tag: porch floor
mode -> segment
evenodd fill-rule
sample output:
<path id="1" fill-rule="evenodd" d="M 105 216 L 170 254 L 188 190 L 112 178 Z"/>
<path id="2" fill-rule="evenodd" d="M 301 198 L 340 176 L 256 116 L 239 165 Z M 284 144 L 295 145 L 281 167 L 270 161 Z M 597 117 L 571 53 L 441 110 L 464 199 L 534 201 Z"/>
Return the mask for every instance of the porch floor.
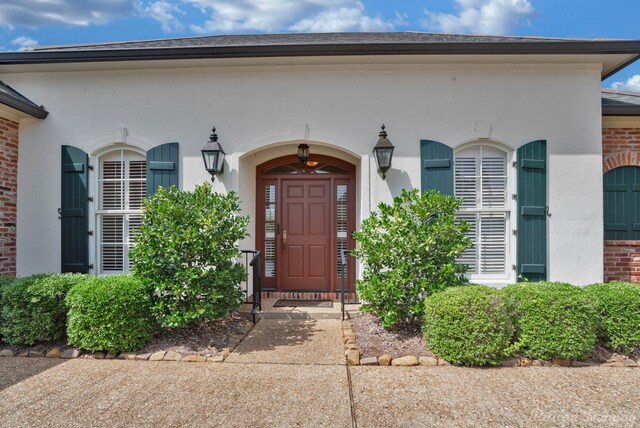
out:
<path id="1" fill-rule="evenodd" d="M 340 302 L 333 302 L 333 307 L 329 308 L 323 307 L 273 307 L 278 299 L 271 298 L 262 300 L 262 310 L 259 314 L 259 319 L 337 319 L 341 318 L 341 307 Z M 344 311 L 357 311 L 361 304 L 347 304 Z M 250 312 L 252 308 L 250 304 L 242 304 L 241 312 Z"/>

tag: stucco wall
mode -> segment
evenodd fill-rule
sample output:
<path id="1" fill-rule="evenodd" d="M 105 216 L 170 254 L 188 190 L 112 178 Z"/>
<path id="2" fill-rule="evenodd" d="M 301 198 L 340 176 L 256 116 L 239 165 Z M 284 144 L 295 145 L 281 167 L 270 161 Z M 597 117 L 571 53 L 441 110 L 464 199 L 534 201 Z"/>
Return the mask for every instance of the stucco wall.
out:
<path id="1" fill-rule="evenodd" d="M 311 152 L 327 153 L 356 163 L 358 178 L 358 222 L 381 201 L 388 201 L 403 188 L 420 187 L 419 139 L 433 139 L 454 147 L 473 140 L 490 138 L 514 149 L 534 139 L 548 139 L 549 161 L 549 277 L 554 280 L 588 283 L 601 280 L 603 261 L 602 243 L 600 73 L 598 64 L 509 66 L 504 64 L 484 65 L 480 70 L 471 65 L 335 65 L 327 66 L 219 67 L 184 69 L 42 73 L 1 76 L 5 80 L 46 105 L 51 114 L 44 122 L 29 124 L 21 129 L 19 188 L 18 272 L 22 275 L 60 269 L 60 227 L 56 212 L 60 197 L 60 144 L 71 144 L 91 153 L 120 137 L 122 126 L 128 130 L 127 142 L 144 149 L 170 141 L 179 141 L 182 155 L 182 185 L 186 190 L 210 178 L 203 167 L 200 152 L 214 123 L 228 156 L 225 173 L 215 185 L 220 190 L 239 190 L 245 212 L 253 215 L 255 201 L 254 168 L 258 160 L 293 152 L 300 140 L 310 140 Z M 386 124 L 390 139 L 396 147 L 392 169 L 384 182 L 378 175 L 370 154 L 382 122 Z M 251 239 L 242 246 L 252 247 Z"/>

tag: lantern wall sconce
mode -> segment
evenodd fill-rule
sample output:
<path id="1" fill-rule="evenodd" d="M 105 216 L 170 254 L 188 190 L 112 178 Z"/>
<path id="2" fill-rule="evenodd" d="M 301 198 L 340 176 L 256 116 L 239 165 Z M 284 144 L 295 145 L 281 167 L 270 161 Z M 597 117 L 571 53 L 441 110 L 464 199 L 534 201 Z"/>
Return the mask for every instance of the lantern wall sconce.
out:
<path id="1" fill-rule="evenodd" d="M 300 162 L 306 165 L 310 155 L 310 149 L 309 145 L 305 144 L 301 144 L 299 145 L 298 146 L 297 155 Z"/>
<path id="2" fill-rule="evenodd" d="M 205 169 L 212 175 L 211 182 L 215 181 L 215 175 L 222 174 L 224 171 L 224 167 L 225 153 L 221 145 L 218 141 L 218 137 L 216 133 L 215 125 L 212 130 L 212 134 L 210 135 L 210 139 L 201 150 L 205 166 Z"/>
<path id="3" fill-rule="evenodd" d="M 387 171 L 391 168 L 394 148 L 395 148 L 387 137 L 387 133 L 385 130 L 385 125 L 382 124 L 378 142 L 374 147 L 373 151 L 378 171 L 381 175 L 383 180 L 385 180 Z"/>

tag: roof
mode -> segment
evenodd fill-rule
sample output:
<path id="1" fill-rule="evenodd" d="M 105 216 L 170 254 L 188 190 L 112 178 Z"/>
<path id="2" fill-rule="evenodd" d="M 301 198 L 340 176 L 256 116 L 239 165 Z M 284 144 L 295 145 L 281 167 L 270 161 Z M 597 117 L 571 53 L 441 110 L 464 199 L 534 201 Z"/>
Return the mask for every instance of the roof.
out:
<path id="1" fill-rule="evenodd" d="M 46 118 L 48 115 L 48 111 L 43 106 L 39 106 L 24 96 L 8 85 L 1 81 L 0 82 L 0 104 L 4 105 L 19 111 L 35 118 L 42 119 Z"/>
<path id="2" fill-rule="evenodd" d="M 640 93 L 618 91 L 607 89 L 602 89 L 602 111 L 604 116 L 640 116 Z"/>
<path id="3" fill-rule="evenodd" d="M 580 39 L 469 35 L 411 32 L 360 32 L 356 33 L 309 33 L 225 35 L 124 42 L 41 47 L 22 52 L 10 52 L 0 53 L 0 65 L 42 64 L 126 61 L 232 58 L 297 57 L 306 56 L 408 55 L 581 55 L 626 55 L 605 71 L 605 78 L 634 61 L 640 56 L 640 40 L 596 39 Z"/>

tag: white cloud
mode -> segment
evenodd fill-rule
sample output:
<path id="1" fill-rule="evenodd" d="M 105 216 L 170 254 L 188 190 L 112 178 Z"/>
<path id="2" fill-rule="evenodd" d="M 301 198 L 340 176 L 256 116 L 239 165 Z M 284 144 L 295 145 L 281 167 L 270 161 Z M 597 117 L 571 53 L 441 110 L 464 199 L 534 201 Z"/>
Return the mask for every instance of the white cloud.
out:
<path id="1" fill-rule="evenodd" d="M 360 0 L 184 0 L 211 17 L 202 25 L 191 25 L 192 30 L 199 33 L 216 32 L 231 32 L 254 31 L 273 32 L 285 30 L 290 31 L 306 31 L 327 32 L 352 30 L 361 31 L 376 31 L 393 29 L 393 24 L 378 17 L 367 16 L 364 6 Z"/>
<path id="2" fill-rule="evenodd" d="M 623 82 L 615 82 L 611 85 L 612 89 L 621 91 L 640 92 L 640 73 L 639 75 L 635 75 L 629 78 Z"/>
<path id="3" fill-rule="evenodd" d="M 130 15 L 135 13 L 138 0 L 5 0 L 0 1 L 0 26 L 12 28 L 16 26 L 36 27 L 53 24 L 75 26 L 87 26 L 91 24 L 102 24 L 110 21 L 113 17 Z"/>
<path id="4" fill-rule="evenodd" d="M 176 4 L 163 0 L 151 2 L 148 6 L 141 8 L 141 14 L 152 18 L 161 23 L 163 31 L 169 33 L 175 31 L 179 31 L 184 28 L 177 15 L 183 15 L 184 14 Z"/>
<path id="5" fill-rule="evenodd" d="M 426 10 L 427 18 L 423 23 L 427 28 L 449 33 L 467 33 L 503 35 L 507 34 L 520 23 L 533 16 L 535 12 L 530 0 L 455 0 L 460 11 L 458 15 L 442 13 L 433 13 Z"/>
<path id="6" fill-rule="evenodd" d="M 20 36 L 10 41 L 12 42 L 10 43 L 18 47 L 18 51 L 23 51 L 38 45 L 37 41 L 29 37 L 25 36 Z"/>

